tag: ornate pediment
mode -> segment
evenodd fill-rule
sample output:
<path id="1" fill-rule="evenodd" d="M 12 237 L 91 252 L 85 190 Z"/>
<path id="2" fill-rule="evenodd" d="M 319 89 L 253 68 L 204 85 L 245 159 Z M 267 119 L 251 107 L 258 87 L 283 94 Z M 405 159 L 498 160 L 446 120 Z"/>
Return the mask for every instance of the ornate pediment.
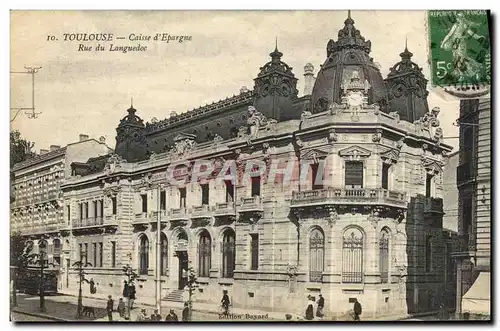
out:
<path id="1" fill-rule="evenodd" d="M 384 151 L 380 153 L 380 156 L 384 162 L 385 163 L 389 164 L 394 163 L 396 163 L 399 159 L 400 150 L 398 149 L 389 148 Z"/>
<path id="2" fill-rule="evenodd" d="M 305 150 L 301 152 L 301 159 L 304 160 L 311 160 L 315 162 L 316 164 L 318 160 L 326 158 L 329 154 L 329 148 L 310 148 L 312 149 Z"/>
<path id="3" fill-rule="evenodd" d="M 180 132 L 182 133 L 180 133 L 174 137 L 174 145 L 170 151 L 169 152 L 174 155 L 179 156 L 183 155 L 190 151 L 196 144 L 196 135 Z"/>
<path id="4" fill-rule="evenodd" d="M 442 172 L 443 165 L 440 161 L 428 158 L 422 157 L 422 166 L 426 169 L 427 173 L 432 174 L 437 174 Z"/>
<path id="5" fill-rule="evenodd" d="M 352 146 L 347 148 L 346 148 L 339 151 L 339 155 L 344 158 L 348 158 L 350 160 L 357 160 L 366 158 L 370 156 L 372 152 L 368 150 L 359 146 Z"/>

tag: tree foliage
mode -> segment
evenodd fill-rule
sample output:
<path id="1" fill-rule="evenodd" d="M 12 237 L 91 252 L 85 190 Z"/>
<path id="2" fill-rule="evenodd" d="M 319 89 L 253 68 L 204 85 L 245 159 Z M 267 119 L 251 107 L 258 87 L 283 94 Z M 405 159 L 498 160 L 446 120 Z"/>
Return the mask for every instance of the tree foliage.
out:
<path id="1" fill-rule="evenodd" d="M 10 131 L 10 166 L 11 170 L 15 164 L 26 160 L 36 155 L 34 151 L 33 152 L 34 143 L 27 140 L 23 138 L 18 130 Z"/>
<path id="2" fill-rule="evenodd" d="M 19 268 L 26 268 L 34 262 L 38 255 L 32 252 L 34 246 L 28 245 L 24 237 L 19 233 L 13 233 L 10 237 L 10 265 L 15 266 Z"/>

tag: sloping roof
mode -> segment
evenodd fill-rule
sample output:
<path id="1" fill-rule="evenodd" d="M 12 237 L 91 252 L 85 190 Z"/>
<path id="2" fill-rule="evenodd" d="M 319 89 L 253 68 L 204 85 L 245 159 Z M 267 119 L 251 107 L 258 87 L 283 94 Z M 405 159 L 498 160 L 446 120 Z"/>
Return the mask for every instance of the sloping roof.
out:
<path id="1" fill-rule="evenodd" d="M 167 119 L 154 123 L 146 123 L 145 133 L 151 133 L 157 131 L 162 130 L 175 124 L 179 124 L 183 122 L 192 121 L 199 117 L 219 110 L 225 108 L 235 106 L 253 99 L 255 93 L 251 90 L 220 100 L 211 104 L 203 106 L 181 114 L 173 116 Z"/>
<path id="2" fill-rule="evenodd" d="M 44 154 L 40 154 L 22 162 L 18 163 L 14 165 L 12 170 L 15 171 L 34 165 L 65 154 L 66 152 L 67 147 L 63 147 L 53 151 Z"/>

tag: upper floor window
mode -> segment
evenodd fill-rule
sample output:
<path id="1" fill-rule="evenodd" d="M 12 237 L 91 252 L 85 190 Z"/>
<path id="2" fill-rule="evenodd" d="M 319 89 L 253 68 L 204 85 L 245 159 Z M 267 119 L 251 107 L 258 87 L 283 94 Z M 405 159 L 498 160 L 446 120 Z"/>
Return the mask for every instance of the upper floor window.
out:
<path id="1" fill-rule="evenodd" d="M 312 189 L 314 190 L 319 189 L 323 189 L 323 179 L 321 175 L 318 176 L 318 174 L 319 164 L 315 163 L 317 164 L 311 164 L 311 177 Z"/>
<path id="2" fill-rule="evenodd" d="M 111 199 L 112 203 L 112 215 L 116 215 L 117 211 L 117 201 L 116 197 L 112 197 Z"/>
<path id="3" fill-rule="evenodd" d="M 179 188 L 180 202 L 180 208 L 185 208 L 186 206 L 186 188 Z"/>
<path id="4" fill-rule="evenodd" d="M 226 202 L 228 203 L 232 203 L 234 199 L 234 187 L 231 180 L 227 180 L 225 181 L 226 193 Z"/>
<path id="5" fill-rule="evenodd" d="M 147 199 L 147 194 L 141 194 L 142 206 L 142 212 L 145 213 L 146 213 L 148 208 Z"/>
<path id="6" fill-rule="evenodd" d="M 345 184 L 346 188 L 363 188 L 363 179 L 364 165 L 362 161 L 345 161 Z"/>
<path id="7" fill-rule="evenodd" d="M 254 176 L 256 177 L 251 177 L 251 197 L 260 196 L 261 192 L 261 177 L 259 176 Z"/>
<path id="8" fill-rule="evenodd" d="M 426 176 L 426 197 L 431 197 L 433 192 L 433 175 L 427 173 Z"/>
<path id="9" fill-rule="evenodd" d="M 258 270 L 259 264 L 259 235 L 257 234 L 251 234 L 251 270 Z"/>
<path id="10" fill-rule="evenodd" d="M 209 205 L 209 185 L 207 184 L 203 184 L 199 186 L 201 186 L 202 200 L 202 205 Z"/>
<path id="11" fill-rule="evenodd" d="M 389 189 L 389 170 L 391 165 L 384 162 L 382 166 L 382 188 L 385 189 Z"/>
<path id="12" fill-rule="evenodd" d="M 165 210 L 166 208 L 166 192 L 167 191 L 163 190 L 161 191 L 160 192 L 160 210 Z"/>

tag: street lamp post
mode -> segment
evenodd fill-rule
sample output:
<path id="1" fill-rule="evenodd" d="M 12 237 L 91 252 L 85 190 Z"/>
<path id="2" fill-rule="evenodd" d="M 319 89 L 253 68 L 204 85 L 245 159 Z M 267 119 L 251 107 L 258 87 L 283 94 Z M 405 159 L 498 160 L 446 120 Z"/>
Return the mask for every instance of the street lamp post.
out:
<path id="1" fill-rule="evenodd" d="M 88 261 L 83 262 L 83 258 L 86 254 L 86 252 L 84 251 L 80 251 L 80 260 L 76 262 L 75 262 L 74 266 L 76 266 L 78 272 L 79 280 L 79 288 L 78 297 L 77 310 L 76 319 L 80 319 L 82 314 L 83 305 L 82 290 L 82 284 L 85 280 L 85 282 L 89 282 L 85 277 L 84 267 L 86 267 L 90 265 L 91 264 L 86 262 Z"/>
<path id="2" fill-rule="evenodd" d="M 44 247 L 43 245 L 40 249 L 40 280 L 39 284 L 40 302 L 39 309 L 40 307 L 40 312 L 46 312 L 45 304 L 44 291 L 44 267 L 45 263 L 44 256 L 45 253 L 43 249 Z"/>
<path id="3" fill-rule="evenodd" d="M 161 193 L 162 185 L 157 185 L 157 197 L 158 195 L 157 204 L 157 222 L 156 227 L 157 231 L 156 244 L 156 271 L 155 275 L 156 287 L 155 295 L 156 301 L 156 308 L 161 316 L 161 258 L 162 260 L 161 251 L 162 250 L 161 243 Z"/>

